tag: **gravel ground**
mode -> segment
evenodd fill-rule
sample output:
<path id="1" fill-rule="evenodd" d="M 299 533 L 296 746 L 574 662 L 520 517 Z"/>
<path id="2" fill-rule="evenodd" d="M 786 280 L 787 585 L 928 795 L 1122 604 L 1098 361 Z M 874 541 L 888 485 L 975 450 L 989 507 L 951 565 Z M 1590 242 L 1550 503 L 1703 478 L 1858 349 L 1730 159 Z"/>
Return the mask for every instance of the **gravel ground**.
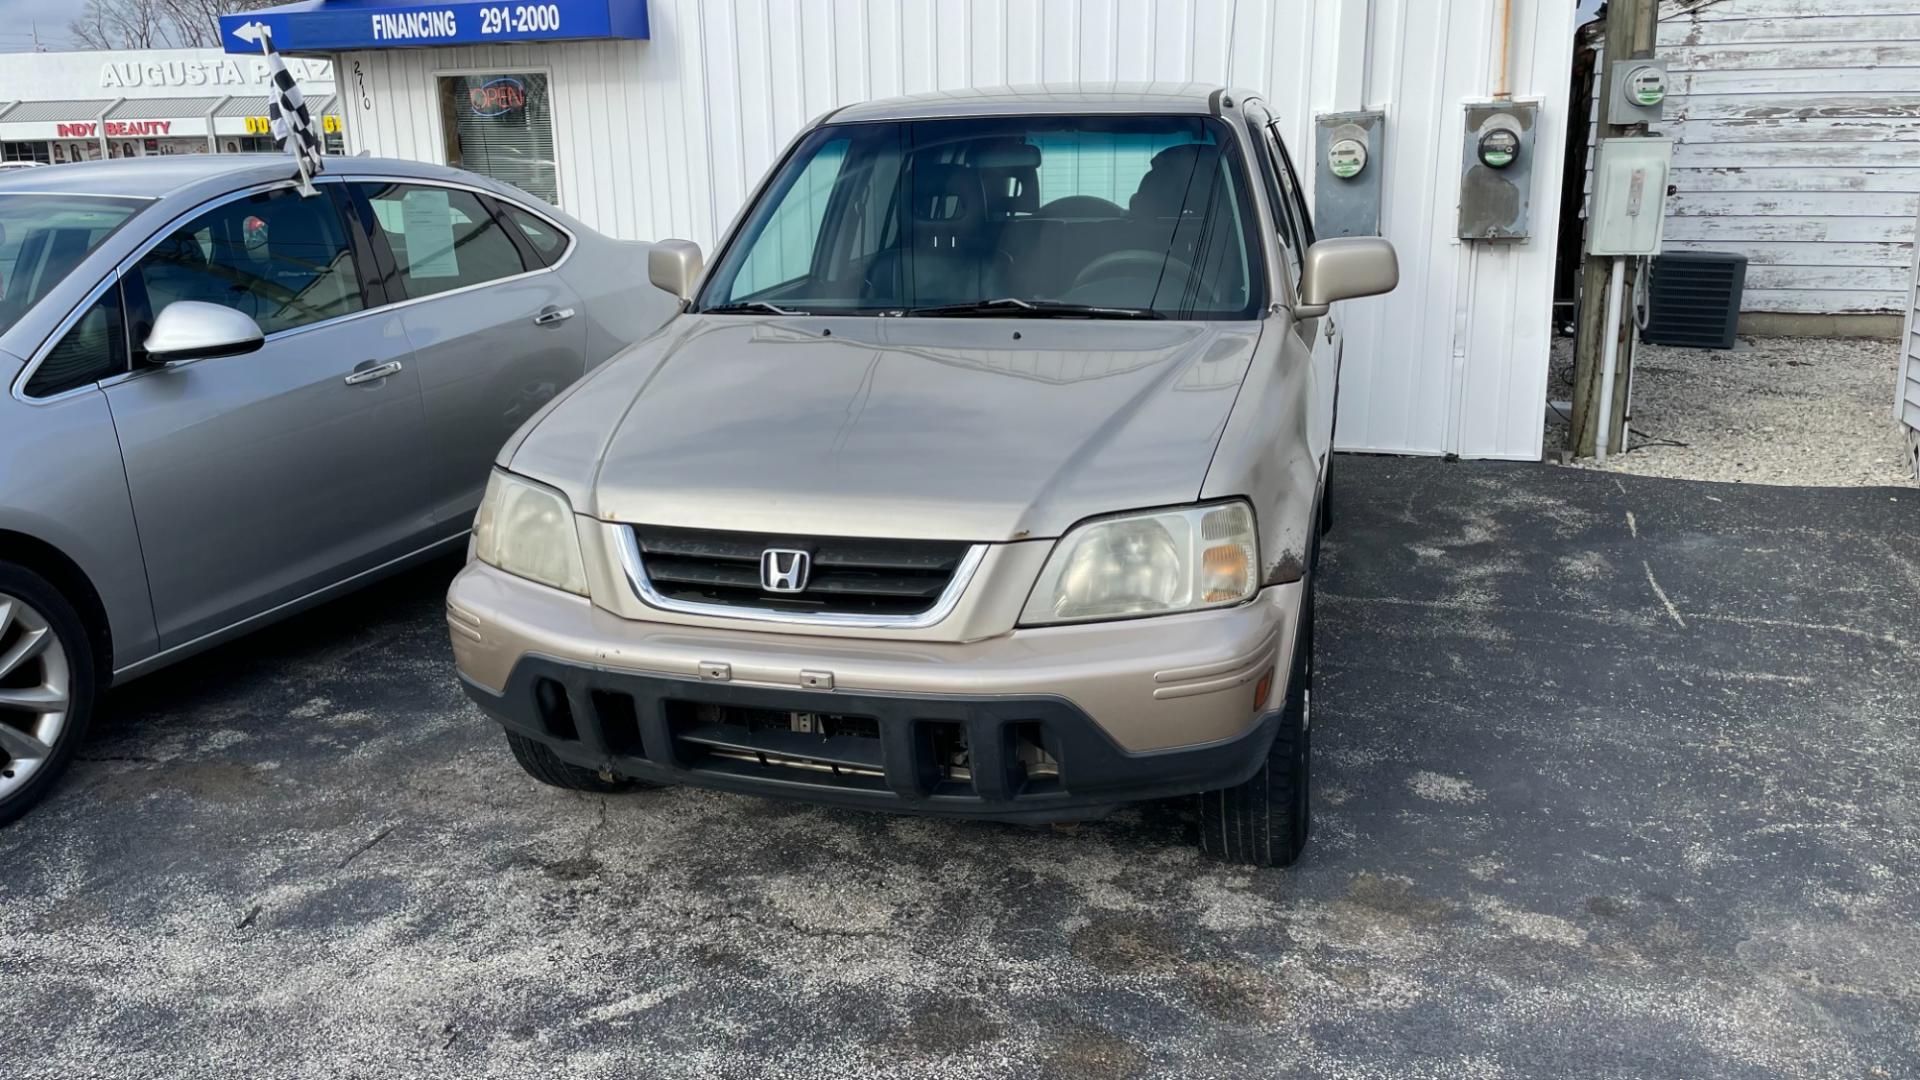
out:
<path id="1" fill-rule="evenodd" d="M 1200 859 L 1188 803 L 1142 807 L 1071 831 L 899 818 L 677 788 L 603 798 L 540 787 L 515 768 L 498 731 L 455 688 L 442 602 L 450 565 L 431 566 L 125 687 L 111 698 L 65 784 L 38 810 L 0 833 L 0 1076 L 7 1080 L 562 1077 L 1347 1078 L 1888 1079 L 1920 1077 L 1920 532 L 1920 500 L 1903 491 L 1710 485 L 1526 465 L 1344 457 L 1318 601 L 1313 841 L 1292 871 L 1256 872 Z"/>
<path id="2" fill-rule="evenodd" d="M 1633 398 L 1635 435 L 1630 453 L 1609 458 L 1608 471 L 1673 478 L 1769 484 L 1837 486 L 1910 486 L 1915 483 L 1901 429 L 1890 414 L 1898 370 L 1896 343 L 1873 340 L 1783 338 L 1751 338 L 1734 351 L 1641 346 Z M 1566 398 L 1572 342 L 1561 338 L 1555 342 L 1552 397 Z M 1550 424 L 1548 446 L 1564 446 L 1565 425 Z"/>

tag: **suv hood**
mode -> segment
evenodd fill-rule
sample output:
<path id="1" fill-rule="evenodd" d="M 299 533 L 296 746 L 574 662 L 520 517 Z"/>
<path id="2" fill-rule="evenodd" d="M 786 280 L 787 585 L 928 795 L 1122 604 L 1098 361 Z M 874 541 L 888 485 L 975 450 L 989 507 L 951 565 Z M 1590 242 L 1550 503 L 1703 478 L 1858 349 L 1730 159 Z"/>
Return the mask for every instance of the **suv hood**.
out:
<path id="1" fill-rule="evenodd" d="M 691 315 L 677 319 L 588 378 L 535 425 L 512 454 L 512 469 L 562 488 L 578 510 L 604 520 L 770 533 L 996 541 L 1056 536 L 1081 519 L 1103 513 L 1196 500 L 1257 341 L 1260 324 L 1003 319 L 845 319 Z"/>

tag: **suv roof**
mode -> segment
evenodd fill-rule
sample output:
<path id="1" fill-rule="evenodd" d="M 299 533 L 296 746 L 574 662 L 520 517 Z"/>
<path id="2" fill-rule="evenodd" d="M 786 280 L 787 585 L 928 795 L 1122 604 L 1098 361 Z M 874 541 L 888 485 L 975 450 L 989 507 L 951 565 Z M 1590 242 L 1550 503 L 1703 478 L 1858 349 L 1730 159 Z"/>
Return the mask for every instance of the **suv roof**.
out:
<path id="1" fill-rule="evenodd" d="M 1225 89 L 1217 84 L 1198 83 L 1142 82 L 1094 84 L 1048 84 L 938 91 L 895 97 L 847 106 L 828 115 L 827 120 L 834 123 L 975 116 L 1096 113 L 1218 114 L 1217 100 Z"/>

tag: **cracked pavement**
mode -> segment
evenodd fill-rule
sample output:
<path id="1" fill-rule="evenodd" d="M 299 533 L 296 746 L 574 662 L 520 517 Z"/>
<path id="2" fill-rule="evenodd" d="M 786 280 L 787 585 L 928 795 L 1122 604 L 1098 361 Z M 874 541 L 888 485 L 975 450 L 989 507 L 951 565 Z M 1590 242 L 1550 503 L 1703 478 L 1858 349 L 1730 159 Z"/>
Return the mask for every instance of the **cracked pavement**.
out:
<path id="1" fill-rule="evenodd" d="M 893 1076 L 1902 1077 L 1920 1075 L 1920 501 L 1912 490 L 1753 488 L 1499 464 L 1343 456 L 1320 596 L 1314 839 L 1293 871 L 1248 871 L 1201 860 L 1184 806 L 1150 805 L 1069 830 L 895 818 L 684 789 L 602 797 L 544 789 L 516 769 L 498 733 L 455 689 L 440 604 L 451 565 L 431 566 L 119 690 L 60 792 L 0 837 L 0 980 L 9 1003 L 0 1074 L 9 1077 Z"/>

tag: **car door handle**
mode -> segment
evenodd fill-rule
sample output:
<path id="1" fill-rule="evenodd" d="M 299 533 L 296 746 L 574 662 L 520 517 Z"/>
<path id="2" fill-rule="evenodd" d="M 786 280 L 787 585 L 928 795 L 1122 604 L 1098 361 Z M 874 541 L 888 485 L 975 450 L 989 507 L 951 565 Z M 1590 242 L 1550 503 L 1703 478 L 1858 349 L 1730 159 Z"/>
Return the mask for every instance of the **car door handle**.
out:
<path id="1" fill-rule="evenodd" d="M 344 382 L 348 385 L 358 385 L 379 380 L 398 373 L 404 369 L 402 363 L 397 360 L 380 363 L 369 360 L 357 365 L 353 371 L 344 377 Z"/>
<path id="2" fill-rule="evenodd" d="M 548 306 L 533 318 L 533 322 L 537 325 L 546 325 L 562 322 L 575 316 L 575 309 L 570 307 L 562 308 L 555 306 Z"/>

